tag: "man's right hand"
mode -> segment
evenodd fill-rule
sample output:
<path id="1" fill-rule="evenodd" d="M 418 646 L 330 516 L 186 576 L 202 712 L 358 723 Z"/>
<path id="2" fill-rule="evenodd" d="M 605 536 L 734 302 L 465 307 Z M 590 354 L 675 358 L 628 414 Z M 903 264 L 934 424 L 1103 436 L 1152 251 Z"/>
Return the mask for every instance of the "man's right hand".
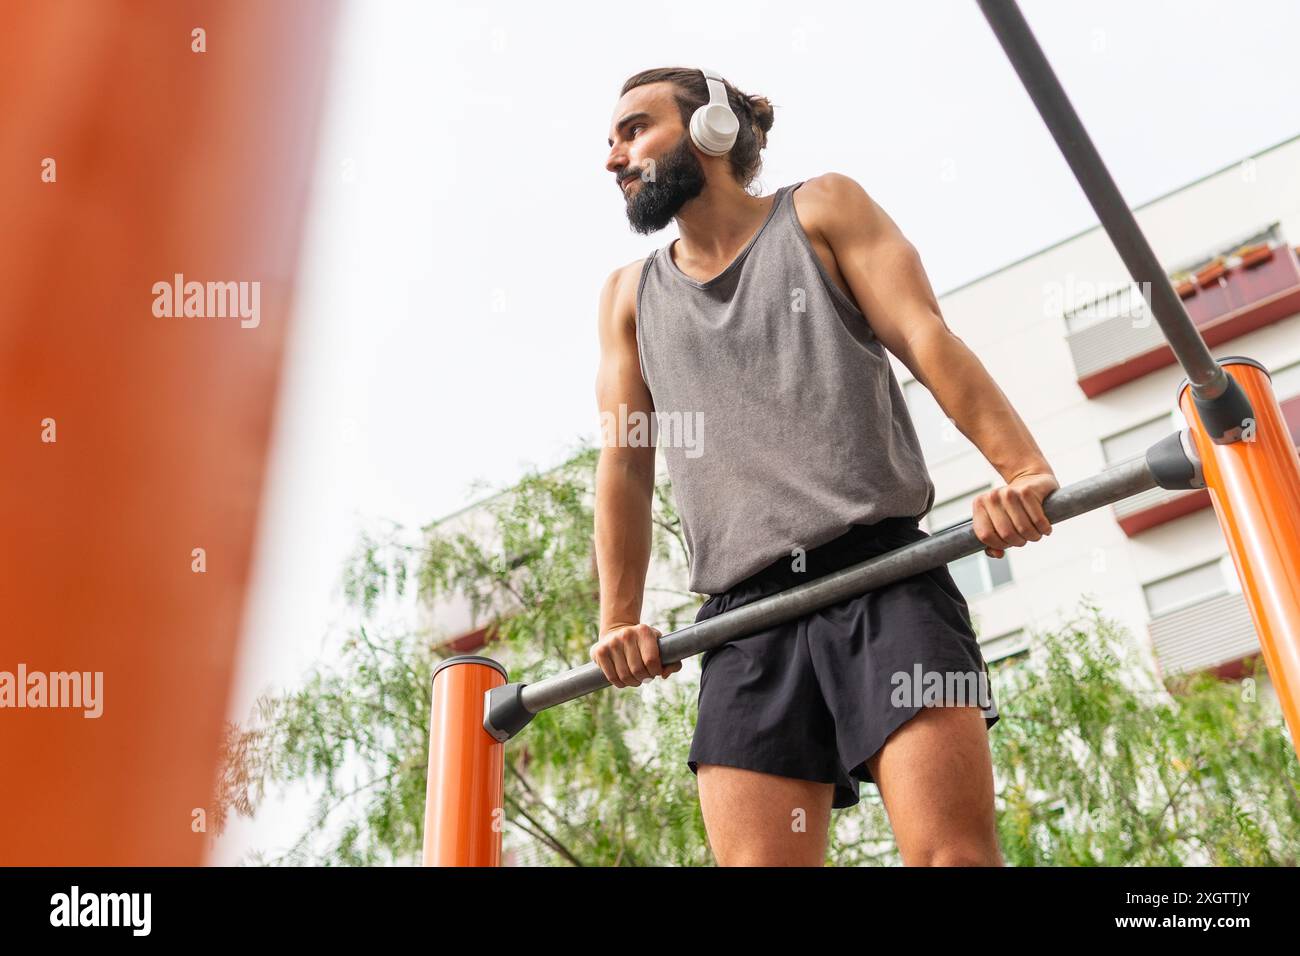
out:
<path id="1" fill-rule="evenodd" d="M 592 647 L 590 655 L 611 685 L 618 687 L 639 686 L 641 682 L 657 677 L 665 679 L 682 668 L 681 661 L 664 666 L 661 662 L 658 641 L 662 633 L 650 625 L 639 624 L 618 624 L 610 626 Z"/>

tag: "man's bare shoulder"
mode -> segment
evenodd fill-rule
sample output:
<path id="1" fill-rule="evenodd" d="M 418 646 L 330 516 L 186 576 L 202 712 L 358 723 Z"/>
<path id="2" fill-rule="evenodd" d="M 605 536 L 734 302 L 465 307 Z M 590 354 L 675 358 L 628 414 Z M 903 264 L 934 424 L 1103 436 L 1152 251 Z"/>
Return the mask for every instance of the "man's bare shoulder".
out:
<path id="1" fill-rule="evenodd" d="M 801 222 L 807 230 L 814 230 L 823 237 L 833 236 L 849 224 L 855 224 L 858 228 L 874 226 L 883 212 L 860 184 L 850 176 L 835 172 L 829 172 L 807 179 L 794 193 L 795 206 Z"/>
<path id="2" fill-rule="evenodd" d="M 630 286 L 634 292 L 638 284 L 646 261 L 646 256 L 628 263 L 615 269 L 613 274 L 616 278 L 620 287 Z"/>
<path id="3" fill-rule="evenodd" d="M 865 189 L 853 177 L 837 172 L 829 172 L 808 178 L 796 192 L 795 196 L 817 204 L 831 204 L 848 200 L 860 200 L 867 195 Z"/>
<path id="4" fill-rule="evenodd" d="M 646 259 L 642 258 L 614 269 L 607 278 L 602 298 L 608 305 L 612 316 L 617 319 L 634 320 L 636 309 L 636 292 Z"/>

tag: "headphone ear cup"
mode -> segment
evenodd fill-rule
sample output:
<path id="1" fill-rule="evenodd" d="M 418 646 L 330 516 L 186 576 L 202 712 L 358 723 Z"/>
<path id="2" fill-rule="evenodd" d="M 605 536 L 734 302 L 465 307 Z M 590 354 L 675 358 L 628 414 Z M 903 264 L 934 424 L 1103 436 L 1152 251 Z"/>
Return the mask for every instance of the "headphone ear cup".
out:
<path id="1" fill-rule="evenodd" d="M 739 125 L 738 119 L 728 107 L 718 103 L 709 103 L 698 108 L 692 115 L 690 129 L 692 139 L 699 148 L 708 155 L 719 156 L 725 154 L 733 147 L 738 135 Z"/>

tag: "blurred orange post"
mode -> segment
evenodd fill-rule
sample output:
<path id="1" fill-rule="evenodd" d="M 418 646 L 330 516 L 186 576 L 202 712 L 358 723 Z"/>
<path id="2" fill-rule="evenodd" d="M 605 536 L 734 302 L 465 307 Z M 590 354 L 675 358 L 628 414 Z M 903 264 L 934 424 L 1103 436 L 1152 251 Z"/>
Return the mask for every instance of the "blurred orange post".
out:
<path id="1" fill-rule="evenodd" d="M 483 728 L 487 691 L 505 684 L 508 675 L 501 665 L 486 657 L 458 656 L 439 662 L 433 673 L 430 749 L 428 765 L 424 843 L 425 866 L 500 866 L 503 820 L 504 746 Z"/>
<path id="2" fill-rule="evenodd" d="M 211 843 L 210 810 L 244 607 L 302 232 L 313 169 L 335 7 L 333 0 L 230 0 L 220 3 L 45 0 L 6 4 L 0 38 L 0 201 L 6 224 L 0 239 L 0 535 L 0 603 L 5 615 L 0 641 L 0 755 L 7 777 L 0 791 L 0 865 L 199 865 Z M 94 707 L 58 705 L 43 692 L 55 675 L 71 698 L 95 689 Z"/>
<path id="3" fill-rule="evenodd" d="M 1253 427 L 1247 422 L 1243 439 L 1230 444 L 1215 444 L 1209 438 L 1197 412 L 1187 383 L 1180 388 L 1178 402 L 1196 442 L 1206 483 L 1246 598 L 1270 676 L 1277 692 L 1293 742 L 1300 758 L 1300 459 L 1271 386 L 1268 372 L 1254 360 L 1235 356 L 1218 360 L 1247 394 L 1255 415 Z"/>

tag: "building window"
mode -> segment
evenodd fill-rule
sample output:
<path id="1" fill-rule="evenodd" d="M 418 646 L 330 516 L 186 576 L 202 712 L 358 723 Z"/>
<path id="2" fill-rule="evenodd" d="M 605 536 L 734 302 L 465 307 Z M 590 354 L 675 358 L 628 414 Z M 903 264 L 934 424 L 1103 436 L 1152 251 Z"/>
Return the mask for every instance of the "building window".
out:
<path id="1" fill-rule="evenodd" d="M 941 407 L 929 391 L 920 381 L 912 380 L 903 385 L 904 395 L 927 463 L 936 464 L 950 459 L 974 448 L 972 444 L 957 427 L 955 423 L 945 415 Z"/>
<path id="2" fill-rule="evenodd" d="M 948 564 L 948 569 L 959 588 L 967 598 L 985 594 L 997 587 L 1012 580 L 1009 561 L 1005 558 L 994 559 L 980 551 Z M 927 516 L 929 532 L 934 534 L 972 518 L 973 498 L 992 487 L 987 485 L 934 505 Z"/>
<path id="3" fill-rule="evenodd" d="M 1290 364 L 1274 370 L 1270 374 L 1272 388 L 1279 403 L 1300 395 L 1300 360 Z"/>
<path id="4" fill-rule="evenodd" d="M 1232 589 L 1223 568 L 1223 556 L 1213 560 L 1143 585 L 1147 606 L 1153 618 L 1227 593 Z"/>
<path id="5" fill-rule="evenodd" d="M 981 641 L 981 652 L 988 664 L 1000 663 L 1004 664 L 1027 657 L 1029 653 L 1029 642 L 1023 628 L 1019 628 Z"/>
<path id="6" fill-rule="evenodd" d="M 1166 412 L 1143 423 L 1101 439 L 1103 453 L 1107 466 L 1144 454 L 1156 442 L 1182 427 L 1176 421 L 1173 412 Z"/>
<path id="7" fill-rule="evenodd" d="M 1300 362 L 1294 362 L 1272 371 L 1270 375 L 1273 391 L 1282 413 L 1284 427 L 1295 445 L 1300 446 Z"/>
<path id="8" fill-rule="evenodd" d="M 1172 432 L 1184 429 L 1186 424 L 1180 413 L 1175 410 L 1152 418 L 1137 425 L 1101 439 L 1103 454 L 1107 466 L 1144 454 L 1152 445 Z M 1300 360 L 1274 370 L 1270 374 L 1273 390 L 1279 403 L 1285 402 L 1294 397 L 1300 397 Z"/>
<path id="9" fill-rule="evenodd" d="M 1108 466 L 1147 453 L 1147 449 L 1171 432 L 1179 432 L 1188 426 L 1176 409 L 1122 431 L 1101 439 L 1101 452 Z M 1300 396 L 1300 362 L 1293 362 L 1270 372 L 1269 376 L 1273 382 L 1273 393 L 1281 403 Z"/>

